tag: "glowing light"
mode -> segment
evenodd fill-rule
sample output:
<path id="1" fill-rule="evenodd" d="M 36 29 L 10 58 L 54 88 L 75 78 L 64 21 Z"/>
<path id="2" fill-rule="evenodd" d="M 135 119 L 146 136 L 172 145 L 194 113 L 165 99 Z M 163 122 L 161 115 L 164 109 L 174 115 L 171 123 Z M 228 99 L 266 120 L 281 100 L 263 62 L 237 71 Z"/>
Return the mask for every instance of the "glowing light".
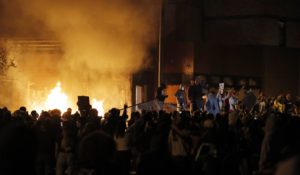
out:
<path id="1" fill-rule="evenodd" d="M 94 99 L 92 99 L 92 107 L 96 109 L 97 109 L 99 117 L 100 116 L 104 116 L 104 112 L 103 101 Z"/>
<path id="2" fill-rule="evenodd" d="M 77 109 L 77 108 L 76 104 L 71 102 L 72 97 L 71 95 L 63 92 L 62 87 L 60 82 L 58 82 L 54 88 L 49 92 L 45 92 L 44 96 L 40 98 L 35 100 L 31 100 L 28 106 L 29 106 L 30 110 L 36 110 L 39 114 L 43 110 L 49 110 L 58 109 L 62 112 L 66 112 L 68 108 Z M 100 116 L 104 116 L 105 113 L 104 108 L 104 101 L 102 100 L 98 100 L 94 97 L 91 102 L 92 107 L 96 109 L 97 109 L 99 117 Z"/>
<path id="3" fill-rule="evenodd" d="M 51 90 L 50 94 L 49 94 L 47 99 L 45 103 L 45 108 L 49 110 L 54 109 L 58 109 L 62 111 L 62 112 L 66 111 L 69 106 L 70 108 L 70 103 L 68 101 L 68 96 L 64 93 L 63 93 L 61 88 L 61 84 L 62 83 L 58 82 L 55 88 Z"/>
<path id="4" fill-rule="evenodd" d="M 28 109 L 37 111 L 37 113 L 41 114 L 41 113 L 44 109 L 43 105 L 41 105 L 35 102 L 33 102 L 33 103 L 30 107 L 30 108 Z"/>

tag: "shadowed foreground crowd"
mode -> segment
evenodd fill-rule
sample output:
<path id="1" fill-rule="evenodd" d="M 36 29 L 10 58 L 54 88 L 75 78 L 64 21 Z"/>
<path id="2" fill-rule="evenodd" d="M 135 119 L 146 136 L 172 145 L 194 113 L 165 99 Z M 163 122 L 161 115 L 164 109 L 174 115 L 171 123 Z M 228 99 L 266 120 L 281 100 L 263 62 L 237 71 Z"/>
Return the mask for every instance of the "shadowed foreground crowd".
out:
<path id="1" fill-rule="evenodd" d="M 293 175 L 300 174 L 299 148 L 300 144 L 300 118 L 284 111 L 274 110 L 274 104 L 266 104 L 265 112 L 259 113 L 252 111 L 242 110 L 230 112 L 225 112 L 215 115 L 198 112 L 191 113 L 186 111 L 169 113 L 163 111 L 157 112 L 153 111 L 133 112 L 129 118 L 126 111 L 112 109 L 102 118 L 98 117 L 97 111 L 93 109 L 86 113 L 74 113 L 70 110 L 62 114 L 58 109 L 39 114 L 34 111 L 29 114 L 24 106 L 12 113 L 6 108 L 0 109 L 0 175 L 16 174 L 41 175 L 61 175 L 65 174 L 86 175 L 119 174 L 124 175 L 136 173 L 140 175 L 167 174 L 192 174 L 215 175 L 248 175 L 259 174 Z"/>

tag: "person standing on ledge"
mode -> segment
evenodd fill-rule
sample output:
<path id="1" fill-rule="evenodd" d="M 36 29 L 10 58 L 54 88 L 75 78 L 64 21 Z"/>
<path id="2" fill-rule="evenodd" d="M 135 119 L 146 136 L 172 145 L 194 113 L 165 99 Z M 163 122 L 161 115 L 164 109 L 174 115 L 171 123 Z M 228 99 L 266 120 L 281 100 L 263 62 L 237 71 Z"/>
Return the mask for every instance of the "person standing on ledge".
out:
<path id="1" fill-rule="evenodd" d="M 180 111 L 184 111 L 188 108 L 185 107 L 187 107 L 186 102 L 186 96 L 185 92 L 184 87 L 181 83 L 179 87 L 180 88 L 176 91 L 175 95 L 177 103 L 177 110 Z"/>
<path id="2" fill-rule="evenodd" d="M 202 87 L 203 83 L 199 80 L 201 79 L 197 78 L 195 80 L 195 99 L 197 107 L 197 110 L 202 111 L 203 111 L 203 98 L 202 98 L 204 94 L 203 93 L 203 85 Z"/>
<path id="3" fill-rule="evenodd" d="M 188 91 L 188 98 L 190 107 L 190 111 L 192 114 L 195 110 L 196 112 L 197 107 L 196 98 L 196 91 L 195 80 L 193 79 L 190 80 L 190 85 Z"/>
<path id="4" fill-rule="evenodd" d="M 167 87 L 165 83 L 161 83 L 160 87 L 158 87 L 156 95 L 157 107 L 157 111 L 161 110 L 163 109 L 163 105 L 165 100 L 168 96 L 167 94 L 166 96 L 166 89 Z"/>

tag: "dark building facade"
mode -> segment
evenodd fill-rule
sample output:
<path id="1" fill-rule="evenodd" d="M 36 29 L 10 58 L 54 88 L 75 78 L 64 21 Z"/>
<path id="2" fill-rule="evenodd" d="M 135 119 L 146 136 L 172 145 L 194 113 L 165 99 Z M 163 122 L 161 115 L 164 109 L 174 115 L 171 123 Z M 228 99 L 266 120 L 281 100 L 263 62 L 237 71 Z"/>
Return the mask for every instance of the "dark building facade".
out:
<path id="1" fill-rule="evenodd" d="M 280 0 L 256 0 L 252 1 L 226 0 L 166 0 L 164 3 L 162 19 L 161 66 L 162 74 L 161 72 L 162 81 L 172 84 L 187 83 L 190 78 L 199 75 L 205 75 L 208 80 L 216 77 L 222 81 L 227 78 L 232 79 L 235 85 L 244 79 L 251 87 L 251 84 L 260 88 L 268 95 L 273 95 L 290 92 L 294 95 L 299 95 L 300 71 L 300 33 L 300 2 L 293 0 L 282 1 Z"/>

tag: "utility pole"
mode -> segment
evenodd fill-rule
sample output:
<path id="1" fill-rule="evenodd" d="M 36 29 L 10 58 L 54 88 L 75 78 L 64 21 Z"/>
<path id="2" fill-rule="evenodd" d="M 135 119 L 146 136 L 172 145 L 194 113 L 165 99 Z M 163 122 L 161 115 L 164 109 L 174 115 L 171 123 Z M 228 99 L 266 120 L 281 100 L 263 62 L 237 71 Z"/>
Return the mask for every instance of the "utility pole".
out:
<path id="1" fill-rule="evenodd" d="M 158 63 L 158 86 L 160 86 L 162 79 L 162 62 L 161 64 L 163 57 L 163 47 L 164 43 L 162 38 L 164 37 L 164 32 L 162 31 L 166 30 L 163 28 L 165 27 L 164 24 L 164 13 L 166 5 L 167 0 L 161 0 L 160 8 L 160 12 L 159 29 L 159 46 Z"/>

